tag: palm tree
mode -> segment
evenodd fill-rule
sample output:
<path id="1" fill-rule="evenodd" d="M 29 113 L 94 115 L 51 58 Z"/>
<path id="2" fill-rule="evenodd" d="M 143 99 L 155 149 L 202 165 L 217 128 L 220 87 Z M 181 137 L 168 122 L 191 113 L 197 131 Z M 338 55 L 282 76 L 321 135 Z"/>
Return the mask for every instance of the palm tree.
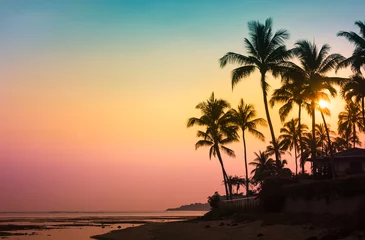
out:
<path id="1" fill-rule="evenodd" d="M 228 102 L 222 99 L 216 99 L 213 92 L 211 96 L 207 101 L 199 103 L 195 108 L 200 110 L 202 115 L 200 118 L 193 117 L 188 119 L 187 127 L 191 127 L 195 125 L 201 126 L 205 128 L 205 131 L 198 130 L 197 137 L 202 138 L 195 145 L 196 150 L 200 147 L 206 146 L 210 147 L 209 158 L 211 159 L 212 156 L 217 157 L 221 166 L 227 199 L 228 199 L 229 195 L 227 182 L 228 176 L 225 170 L 221 153 L 221 150 L 229 156 L 235 157 L 234 151 L 226 147 L 225 145 L 233 142 L 238 141 L 237 128 L 231 124 L 230 115 L 224 111 L 230 107 Z"/>
<path id="2" fill-rule="evenodd" d="M 234 185 L 236 188 L 236 194 L 238 194 L 240 187 L 241 186 L 245 186 L 250 184 L 250 180 L 246 181 L 246 179 L 241 177 L 239 177 L 235 175 L 236 176 L 229 176 L 228 179 L 229 181 L 228 182 L 231 186 L 232 189 Z M 247 196 L 247 191 L 246 194 Z"/>
<path id="3" fill-rule="evenodd" d="M 239 103 L 237 110 L 233 109 L 231 111 L 232 119 L 235 125 L 241 129 L 242 133 L 242 138 L 244 150 L 245 171 L 246 175 L 246 182 L 248 182 L 248 173 L 247 154 L 246 139 L 245 134 L 246 130 L 254 136 L 262 141 L 266 140 L 264 136 L 261 132 L 257 130 L 257 126 L 266 126 L 266 121 L 262 118 L 256 118 L 256 111 L 253 105 L 249 104 L 245 104 L 242 98 Z M 246 193 L 250 192 L 249 191 L 249 184 L 246 184 Z"/>
<path id="4" fill-rule="evenodd" d="M 305 96 L 306 92 L 304 86 L 303 78 L 299 77 L 294 79 L 288 78 L 284 79 L 282 86 L 274 91 L 271 98 L 270 103 L 272 107 L 277 103 L 283 103 L 282 107 L 280 107 L 279 112 L 282 123 L 285 120 L 289 113 L 293 109 L 293 105 L 296 104 L 298 105 L 298 127 L 302 126 L 301 121 L 301 114 L 302 106 L 307 104 L 306 99 L 309 98 Z M 301 128 L 298 128 L 298 132 L 301 161 L 302 169 L 302 173 L 304 173 L 304 160 L 302 157 L 304 156 L 303 151 L 303 144 L 302 133 Z M 305 107 L 308 108 L 308 106 Z"/>
<path id="5" fill-rule="evenodd" d="M 284 149 L 292 151 L 294 148 L 294 155 L 296 170 L 296 176 L 298 173 L 298 158 L 297 154 L 299 146 L 298 141 L 299 143 L 299 129 L 303 129 L 306 125 L 302 125 L 301 128 L 297 127 L 299 122 L 299 120 L 297 119 L 293 119 L 292 117 L 292 119 L 284 124 L 280 131 L 281 135 L 279 137 L 279 141 L 283 143 L 283 147 Z"/>
<path id="6" fill-rule="evenodd" d="M 260 81 L 261 85 L 266 116 L 270 130 L 272 141 L 274 146 L 276 159 L 279 159 L 279 154 L 274 131 L 269 111 L 267 99 L 267 94 L 269 87 L 269 85 L 266 80 L 266 73 L 271 72 L 274 77 L 277 77 L 282 72 L 286 70 L 285 66 L 281 65 L 282 62 L 290 58 L 291 52 L 286 50 L 284 43 L 289 37 L 288 31 L 280 29 L 273 34 L 272 27 L 272 19 L 268 18 L 263 25 L 257 21 L 250 21 L 248 24 L 250 39 L 246 38 L 244 39 L 245 45 L 248 55 L 242 55 L 237 53 L 231 52 L 226 53 L 220 60 L 220 67 L 226 67 L 227 63 L 238 64 L 241 66 L 232 71 L 232 88 L 242 79 L 249 76 L 257 69 L 260 71 L 261 77 Z"/>
<path id="7" fill-rule="evenodd" d="M 251 162 L 248 164 L 255 167 L 251 172 L 251 174 L 254 174 L 253 178 L 256 182 L 260 183 L 265 179 L 270 176 L 271 176 L 275 175 L 275 171 L 276 165 L 275 161 L 271 158 L 270 159 L 269 155 L 265 152 L 258 151 L 260 152 L 258 153 L 255 152 L 256 158 Z"/>
<path id="8" fill-rule="evenodd" d="M 327 144 L 326 129 L 323 123 L 319 124 L 316 124 L 315 127 L 315 139 L 318 144 L 321 148 L 321 155 L 325 155 L 328 151 L 327 147 L 326 149 Z"/>
<path id="9" fill-rule="evenodd" d="M 284 160 L 277 160 L 275 167 L 276 171 L 276 176 L 285 177 L 292 177 L 292 175 L 293 175 L 291 170 L 290 169 L 285 167 L 286 164 L 287 166 L 287 162 L 284 158 Z"/>
<path id="10" fill-rule="evenodd" d="M 349 149 L 349 147 L 348 140 L 345 138 L 341 136 L 337 136 L 332 143 L 332 146 L 334 153 L 343 151 Z"/>
<path id="11" fill-rule="evenodd" d="M 347 136 L 351 135 L 351 139 L 353 144 L 353 148 L 357 147 L 356 146 L 356 143 L 359 138 L 358 139 L 357 131 L 356 127 L 361 130 L 365 129 L 364 128 L 363 122 L 360 117 L 361 113 L 360 106 L 356 103 L 351 101 L 347 101 L 347 103 L 345 107 L 345 111 L 340 112 L 338 116 L 338 132 L 344 133 L 342 132 L 348 133 Z"/>
<path id="12" fill-rule="evenodd" d="M 337 35 L 338 36 L 342 36 L 346 38 L 349 42 L 355 45 L 355 48 L 352 54 L 352 56 L 344 60 L 339 64 L 338 68 L 343 68 L 349 66 L 351 66 L 352 71 L 356 74 L 361 74 L 361 67 L 365 67 L 365 22 L 357 21 L 354 24 L 360 28 L 360 35 L 352 31 L 348 32 L 344 31 L 340 31 Z"/>
<path id="13" fill-rule="evenodd" d="M 347 101 L 354 99 L 356 103 L 361 101 L 361 110 L 362 114 L 363 124 L 365 127 L 365 80 L 362 76 L 358 74 L 351 77 L 350 80 L 345 82 L 342 87 L 341 92 L 342 97 Z"/>
<path id="14" fill-rule="evenodd" d="M 321 99 L 328 101 L 329 99 L 328 92 L 332 97 L 336 97 L 337 92 L 333 85 L 335 83 L 341 84 L 345 79 L 332 77 L 327 77 L 326 74 L 337 67 L 338 63 L 344 60 L 343 56 L 339 54 L 329 54 L 330 46 L 325 43 L 318 52 L 317 45 L 306 40 L 301 40 L 296 42 L 295 47 L 292 51 L 299 60 L 300 62 L 300 66 L 293 63 L 287 63 L 291 70 L 285 73 L 285 78 L 300 79 L 304 82 L 305 96 L 308 96 L 309 104 L 307 110 L 312 118 L 312 135 L 315 136 L 315 113 L 318 101 Z M 312 159 L 316 160 L 316 144 L 314 140 L 311 145 L 312 155 Z M 312 140 L 316 139 L 313 136 Z"/>
<path id="15" fill-rule="evenodd" d="M 323 122 L 325 128 L 327 139 L 328 147 L 330 156 L 331 166 L 330 164 L 331 170 L 332 179 L 335 179 L 335 175 L 334 160 L 332 145 L 330 137 L 330 131 L 325 119 L 324 114 L 330 115 L 329 109 L 323 106 L 320 106 L 320 111 Z"/>
<path id="16" fill-rule="evenodd" d="M 287 149 L 285 149 L 284 142 L 285 141 L 283 141 L 278 138 L 279 139 L 276 139 L 277 144 L 278 146 L 279 156 L 281 159 L 281 156 L 285 154 L 287 151 Z M 268 153 L 268 156 L 272 156 L 275 155 L 275 151 L 272 141 L 270 141 L 270 144 L 266 146 L 266 150 L 265 151 L 267 155 Z"/>

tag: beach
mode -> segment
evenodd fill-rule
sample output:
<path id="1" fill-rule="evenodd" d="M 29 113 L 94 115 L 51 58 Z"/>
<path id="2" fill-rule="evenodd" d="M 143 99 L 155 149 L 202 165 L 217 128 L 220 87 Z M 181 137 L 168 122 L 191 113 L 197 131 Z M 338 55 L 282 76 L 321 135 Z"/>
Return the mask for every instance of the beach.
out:
<path id="1" fill-rule="evenodd" d="M 166 212 L 51 212 L 29 213 L 0 213 L 0 239 L 15 240 L 62 240 L 67 239 L 90 240 L 91 236 L 105 234 L 118 229 L 127 229 L 136 227 L 149 223 L 168 222 L 188 220 L 204 214 L 206 212 L 194 211 L 170 211 Z"/>
<path id="2" fill-rule="evenodd" d="M 265 225 L 260 221 L 256 221 L 237 223 L 233 223 L 229 220 L 223 221 L 198 221 L 162 223 L 150 223 L 137 227 L 114 231 L 94 238 L 101 240 L 115 240 L 119 239 L 128 240 L 136 239 L 143 240 L 150 240 L 154 239 L 165 240 L 187 240 L 185 239 L 194 240 L 206 239 L 213 240 L 227 240 L 240 239 L 251 240 L 255 239 L 266 240 L 305 240 L 314 237 L 321 239 L 329 233 L 325 230 L 320 228 L 313 228 L 308 225 Z M 352 234 L 342 239 L 348 240 L 353 239 L 358 239 L 357 234 Z M 336 238 L 323 238 L 326 239 L 338 239 Z"/>

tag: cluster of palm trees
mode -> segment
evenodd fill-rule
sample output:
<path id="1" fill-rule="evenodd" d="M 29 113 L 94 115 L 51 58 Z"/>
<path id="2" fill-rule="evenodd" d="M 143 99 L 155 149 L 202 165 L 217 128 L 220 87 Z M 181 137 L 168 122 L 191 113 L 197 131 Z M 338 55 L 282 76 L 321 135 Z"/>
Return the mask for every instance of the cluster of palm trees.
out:
<path id="1" fill-rule="evenodd" d="M 210 146 L 210 156 L 217 156 L 221 165 L 227 197 L 229 193 L 228 176 L 225 170 L 220 150 L 233 157 L 235 152 L 224 145 L 240 140 L 238 130 L 241 130 L 246 170 L 246 182 L 249 182 L 247 166 L 247 149 L 245 137 L 246 131 L 264 141 L 264 136 L 256 127 L 269 125 L 271 137 L 271 143 L 264 152 L 255 153 L 257 158 L 250 164 L 255 166 L 253 178 L 257 183 L 266 177 L 281 174 L 292 174 L 285 167 L 286 161 L 280 158 L 284 152 L 294 150 L 294 157 L 296 165 L 295 173 L 298 174 L 298 159 L 300 164 L 301 172 L 304 173 L 304 163 L 310 157 L 315 161 L 318 155 L 332 155 L 336 152 L 361 144 L 358 133 L 364 131 L 365 121 L 365 80 L 360 69 L 365 67 L 365 22 L 357 21 L 356 26 L 360 28 L 360 33 L 341 31 L 336 35 L 346 38 L 349 42 L 354 44 L 354 49 L 352 54 L 348 59 L 337 53 L 330 54 L 330 46 L 326 44 L 319 47 L 313 42 L 302 40 L 297 41 L 293 49 L 286 49 L 285 42 L 289 37 L 288 31 L 283 29 L 273 32 L 272 27 L 272 21 L 269 17 L 264 24 L 257 21 L 252 21 L 248 23 L 250 37 L 244 39 L 247 55 L 229 52 L 219 59 L 222 68 L 229 64 L 239 64 L 232 72 L 232 88 L 243 79 L 248 78 L 256 69 L 261 73 L 260 82 L 266 116 L 266 120 L 256 117 L 256 112 L 253 105 L 245 104 L 242 98 L 237 109 L 231 109 L 227 101 L 214 98 L 214 92 L 208 101 L 198 104 L 197 108 L 201 110 L 202 114 L 201 118 L 189 118 L 188 127 L 195 125 L 205 126 L 205 131 L 198 131 L 197 137 L 203 138 L 196 143 L 196 148 L 203 146 Z M 340 93 L 347 103 L 344 111 L 339 114 L 337 137 L 326 122 L 324 115 L 330 115 L 329 109 L 319 106 L 320 100 L 328 101 L 337 95 L 336 86 L 341 88 Z M 276 138 L 269 110 L 269 103 L 272 108 L 276 104 L 281 104 L 279 111 L 281 121 L 285 123 L 280 131 L 281 135 Z M 281 87 L 273 91 L 272 97 L 268 99 L 269 86 L 266 76 L 270 72 L 274 78 L 281 78 Z M 328 76 L 329 72 L 350 66 L 353 73 L 349 78 L 344 78 Z M 302 110 L 306 111 L 311 118 L 311 132 L 302 121 Z M 298 117 L 285 121 L 295 106 L 298 108 Z M 323 124 L 316 124 L 315 114 L 317 110 L 321 113 Z M 248 192 L 248 183 L 245 190 Z"/>

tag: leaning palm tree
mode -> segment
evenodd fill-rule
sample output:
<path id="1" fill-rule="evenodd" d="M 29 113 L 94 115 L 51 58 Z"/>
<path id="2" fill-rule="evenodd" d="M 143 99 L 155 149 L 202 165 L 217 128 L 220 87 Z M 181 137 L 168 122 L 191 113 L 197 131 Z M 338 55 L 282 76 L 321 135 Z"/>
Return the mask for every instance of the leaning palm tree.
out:
<path id="1" fill-rule="evenodd" d="M 332 97 L 336 96 L 337 92 L 333 85 L 342 83 L 345 79 L 343 78 L 327 77 L 326 74 L 337 67 L 338 63 L 344 60 L 343 56 L 339 54 L 329 54 L 330 46 L 325 44 L 318 50 L 316 45 L 306 40 L 301 40 L 296 42 L 295 47 L 292 51 L 299 60 L 300 66 L 293 63 L 288 63 L 290 70 L 285 73 L 285 78 L 300 79 L 304 82 L 305 96 L 308 96 L 309 105 L 307 108 L 312 119 L 312 131 L 313 139 L 315 139 L 315 114 L 319 99 L 329 101 L 329 93 Z M 316 144 L 313 140 L 311 148 L 312 152 L 312 159 L 316 160 Z"/>
<path id="2" fill-rule="evenodd" d="M 339 64 L 338 68 L 342 68 L 346 67 L 351 66 L 352 71 L 356 74 L 361 74 L 361 68 L 362 66 L 364 70 L 365 64 L 365 22 L 357 21 L 354 24 L 360 28 L 360 35 L 352 31 L 349 32 L 345 31 L 341 31 L 336 35 L 338 36 L 342 36 L 346 38 L 349 42 L 355 45 L 355 49 L 350 57 L 344 60 Z"/>
<path id="3" fill-rule="evenodd" d="M 257 128 L 259 126 L 266 126 L 266 121 L 262 118 L 256 118 L 256 111 L 253 105 L 249 104 L 245 104 L 242 98 L 237 108 L 237 110 L 232 108 L 231 112 L 232 118 L 234 124 L 241 129 L 242 133 L 242 138 L 244 150 L 245 171 L 246 175 L 246 182 L 249 182 L 247 158 L 246 137 L 246 131 L 262 141 L 266 140 L 264 136 Z M 246 193 L 250 192 L 249 191 L 249 184 L 246 184 Z"/>
<path id="4" fill-rule="evenodd" d="M 230 107 L 228 102 L 222 99 L 216 99 L 213 92 L 211 96 L 207 101 L 199 103 L 195 108 L 200 110 L 202 114 L 200 118 L 193 117 L 188 119 L 187 127 L 191 127 L 195 125 L 201 126 L 205 128 L 205 131 L 198 130 L 197 137 L 202 138 L 195 145 L 196 150 L 200 147 L 206 146 L 210 147 L 209 156 L 210 160 L 212 156 L 217 157 L 221 166 L 227 199 L 228 199 L 229 195 L 228 186 L 227 184 L 228 176 L 225 170 L 221 153 L 221 150 L 229 156 L 235 157 L 234 151 L 226 147 L 225 145 L 233 142 L 238 141 L 237 128 L 231 124 L 230 115 L 224 111 Z"/>
<path id="5" fill-rule="evenodd" d="M 355 149 L 358 138 L 358 133 L 357 129 L 363 130 L 364 128 L 363 122 L 361 119 L 361 112 L 359 104 L 356 103 L 351 101 L 347 101 L 347 103 L 345 107 L 345 111 L 340 112 L 338 116 L 338 132 L 341 132 L 350 133 L 351 138 L 353 145 L 353 149 L 354 147 Z"/>
<path id="6" fill-rule="evenodd" d="M 244 39 L 245 45 L 248 55 L 244 55 L 232 52 L 226 53 L 220 60 L 221 67 L 225 67 L 227 63 L 238 64 L 241 66 L 232 71 L 232 88 L 242 79 L 251 75 L 256 69 L 260 71 L 261 77 L 260 81 L 261 85 L 266 116 L 270 130 L 272 141 L 274 146 L 276 159 L 279 159 L 279 154 L 274 131 L 269 111 L 267 96 L 269 85 L 266 80 L 266 73 L 271 72 L 274 77 L 276 77 L 287 69 L 281 63 L 290 58 L 291 52 L 286 50 L 284 43 L 289 37 L 288 31 L 280 29 L 273 34 L 272 27 L 272 19 L 270 18 L 263 24 L 257 21 L 250 21 L 248 24 L 250 39 L 246 38 Z"/>
<path id="7" fill-rule="evenodd" d="M 352 76 L 349 81 L 347 81 L 342 85 L 341 94 L 343 98 L 347 101 L 354 99 L 355 102 L 361 102 L 361 108 L 363 124 L 365 127 L 365 80 L 361 75 L 357 74 L 357 75 Z"/>

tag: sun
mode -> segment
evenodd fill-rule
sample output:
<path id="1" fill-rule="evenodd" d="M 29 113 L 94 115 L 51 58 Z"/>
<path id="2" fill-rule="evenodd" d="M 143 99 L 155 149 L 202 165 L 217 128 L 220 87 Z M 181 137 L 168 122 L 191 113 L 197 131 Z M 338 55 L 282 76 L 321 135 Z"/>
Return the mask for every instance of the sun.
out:
<path id="1" fill-rule="evenodd" d="M 321 100 L 320 99 L 318 103 L 320 107 L 320 108 L 324 109 L 322 108 L 327 108 L 329 105 L 330 104 L 326 101 L 322 99 Z"/>

